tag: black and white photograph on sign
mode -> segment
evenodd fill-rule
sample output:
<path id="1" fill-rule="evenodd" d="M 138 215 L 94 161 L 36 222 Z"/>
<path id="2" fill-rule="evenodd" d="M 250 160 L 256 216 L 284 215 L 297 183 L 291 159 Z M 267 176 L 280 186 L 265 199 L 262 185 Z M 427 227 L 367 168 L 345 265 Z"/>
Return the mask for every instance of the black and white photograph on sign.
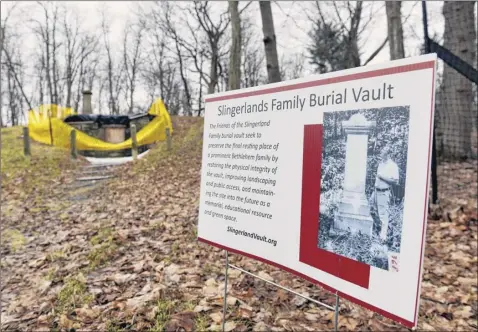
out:
<path id="1" fill-rule="evenodd" d="M 409 127 L 409 106 L 392 107 L 334 112 L 324 112 L 323 121 L 323 141 L 321 175 L 318 247 L 328 251 L 384 270 L 399 271 L 399 256 L 401 245 L 406 176 Z"/>

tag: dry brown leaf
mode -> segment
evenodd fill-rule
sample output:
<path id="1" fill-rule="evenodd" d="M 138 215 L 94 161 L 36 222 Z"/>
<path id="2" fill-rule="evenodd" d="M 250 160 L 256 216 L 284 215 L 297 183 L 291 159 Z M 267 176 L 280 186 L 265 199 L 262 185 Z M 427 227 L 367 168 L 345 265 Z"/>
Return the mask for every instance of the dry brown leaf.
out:
<path id="1" fill-rule="evenodd" d="M 318 319 L 317 314 L 307 313 L 308 312 L 304 313 L 306 319 L 309 321 L 315 322 L 319 320 Z"/>
<path id="2" fill-rule="evenodd" d="M 222 322 L 223 314 L 219 312 L 214 312 L 216 313 L 212 313 L 208 316 L 214 321 L 212 322 L 218 323 Z"/>
<path id="3" fill-rule="evenodd" d="M 258 332 L 263 332 L 270 331 L 270 327 L 263 322 L 261 321 L 254 325 L 253 330 L 253 331 Z"/>
<path id="4" fill-rule="evenodd" d="M 340 327 L 344 327 L 349 331 L 355 331 L 357 326 L 359 325 L 359 322 L 353 318 L 339 316 L 338 326 Z"/>
<path id="5" fill-rule="evenodd" d="M 274 281 L 274 280 L 270 275 L 263 271 L 260 271 L 258 274 L 258 276 L 268 281 Z"/>
<path id="6" fill-rule="evenodd" d="M 164 329 L 166 332 L 187 331 L 193 331 L 195 325 L 194 321 L 195 313 L 193 312 L 181 312 L 183 313 L 174 314 L 166 324 Z"/>
<path id="7" fill-rule="evenodd" d="M 235 329 L 237 325 L 234 321 L 227 321 L 224 325 L 224 331 L 227 332 L 231 331 Z"/>
<path id="8" fill-rule="evenodd" d="M 62 314 L 60 317 L 59 321 L 59 325 L 61 328 L 70 329 L 73 327 L 74 323 L 73 321 L 68 318 L 65 314 Z"/>

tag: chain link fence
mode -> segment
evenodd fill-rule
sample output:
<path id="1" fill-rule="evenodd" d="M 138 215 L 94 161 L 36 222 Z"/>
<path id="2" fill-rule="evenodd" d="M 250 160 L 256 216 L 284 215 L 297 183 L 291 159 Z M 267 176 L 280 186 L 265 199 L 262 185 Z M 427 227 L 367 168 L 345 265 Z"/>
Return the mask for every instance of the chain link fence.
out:
<path id="1" fill-rule="evenodd" d="M 437 78 L 435 114 L 434 146 L 432 160 L 432 189 L 431 202 L 435 204 L 439 202 L 452 202 L 462 204 L 458 201 L 476 200 L 478 189 L 478 141 L 477 137 L 478 117 L 478 88 L 477 32 L 476 1 L 444 1 L 442 12 L 445 24 L 442 44 L 428 36 L 428 22 L 426 12 L 426 3 L 422 2 L 425 43 L 425 53 L 436 53 L 439 59 Z"/>

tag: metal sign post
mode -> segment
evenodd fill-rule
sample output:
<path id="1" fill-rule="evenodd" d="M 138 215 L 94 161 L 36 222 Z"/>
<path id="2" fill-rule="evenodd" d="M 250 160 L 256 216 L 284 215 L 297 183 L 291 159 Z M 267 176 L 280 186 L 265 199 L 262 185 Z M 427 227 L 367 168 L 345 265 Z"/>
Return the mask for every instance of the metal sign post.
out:
<path id="1" fill-rule="evenodd" d="M 228 274 L 228 268 L 230 267 L 253 277 L 263 281 L 276 287 L 284 290 L 295 295 L 305 299 L 322 307 L 324 307 L 334 312 L 334 331 L 338 331 L 339 304 L 339 296 L 337 291 L 335 295 L 336 297 L 335 307 L 313 299 L 276 283 L 268 280 L 245 270 L 229 263 L 229 254 L 227 250 L 226 251 L 225 279 L 224 297 L 223 306 L 223 312 L 222 331 L 225 332 L 225 327 L 227 307 L 227 296 Z"/>
<path id="2" fill-rule="evenodd" d="M 225 331 L 226 314 L 227 308 L 227 290 L 228 272 L 229 263 L 228 260 L 228 251 L 226 251 L 226 259 L 225 276 L 225 280 L 224 297 L 223 310 L 223 314 L 222 331 Z"/>

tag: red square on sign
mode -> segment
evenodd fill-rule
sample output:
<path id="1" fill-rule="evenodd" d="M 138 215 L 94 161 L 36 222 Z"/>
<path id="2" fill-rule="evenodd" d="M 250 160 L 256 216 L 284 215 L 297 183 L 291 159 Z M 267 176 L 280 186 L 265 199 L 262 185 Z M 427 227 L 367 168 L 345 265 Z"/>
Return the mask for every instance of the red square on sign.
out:
<path id="1" fill-rule="evenodd" d="M 323 125 L 305 125 L 304 130 L 303 161 L 302 196 L 301 216 L 300 247 L 299 260 L 303 263 L 314 267 L 358 286 L 368 289 L 369 285 L 370 266 L 346 257 L 318 248 L 319 222 L 320 191 L 321 181 L 321 169 L 323 129 Z"/>

